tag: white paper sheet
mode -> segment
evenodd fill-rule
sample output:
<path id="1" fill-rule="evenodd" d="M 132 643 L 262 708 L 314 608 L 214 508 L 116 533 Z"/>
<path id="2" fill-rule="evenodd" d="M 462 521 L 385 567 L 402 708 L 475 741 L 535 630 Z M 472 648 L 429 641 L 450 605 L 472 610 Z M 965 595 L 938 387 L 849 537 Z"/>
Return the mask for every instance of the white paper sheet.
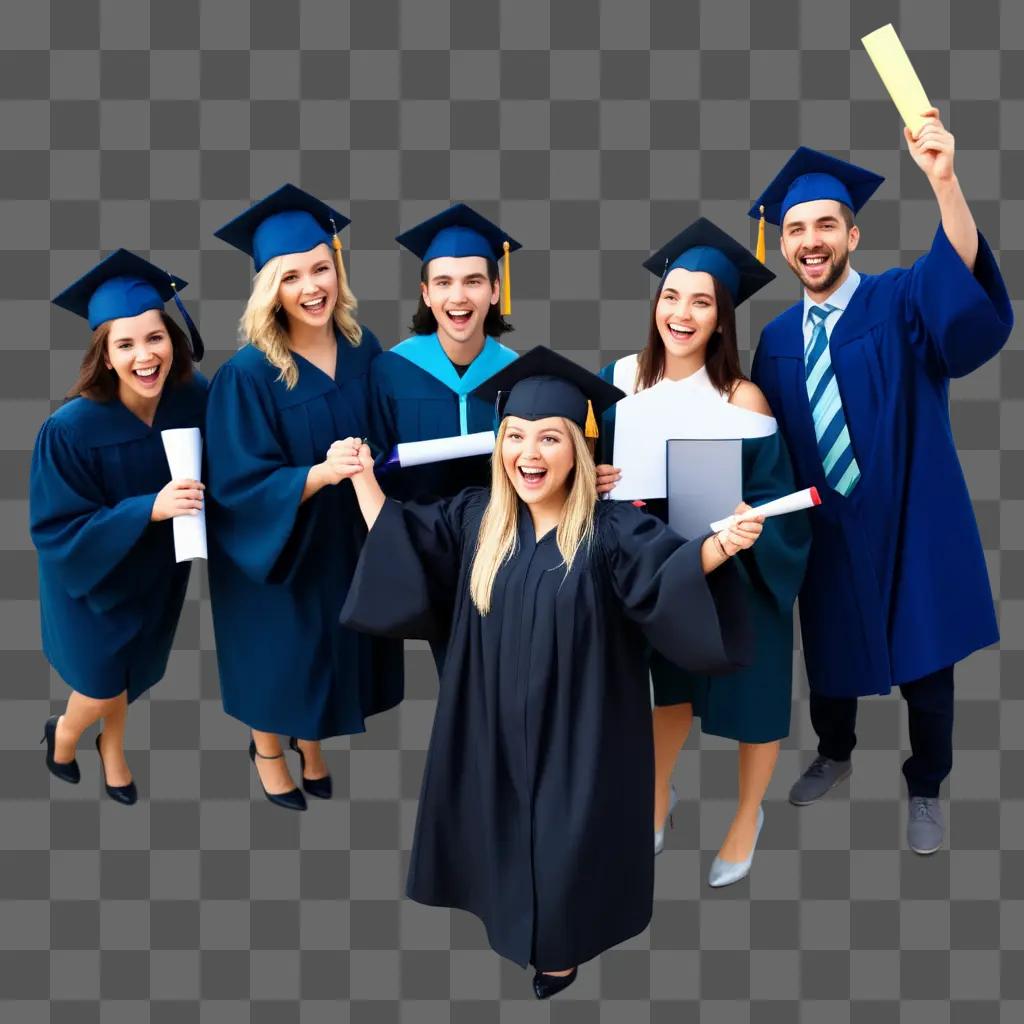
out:
<path id="1" fill-rule="evenodd" d="M 466 435 L 422 441 L 400 443 L 396 446 L 400 466 L 407 467 L 479 455 L 489 455 L 493 452 L 496 436 L 494 431 L 484 431 Z"/>
<path id="2" fill-rule="evenodd" d="M 171 474 L 171 479 L 201 479 L 202 437 L 198 427 L 162 430 L 161 435 Z M 172 521 L 176 561 L 181 562 L 207 558 L 207 544 L 204 507 L 196 516 L 189 515 L 175 516 Z"/>
<path id="3" fill-rule="evenodd" d="M 766 437 L 776 432 L 777 424 L 774 418 L 728 404 L 719 397 L 694 388 L 685 381 L 663 381 L 653 387 L 622 399 L 616 405 L 614 464 L 623 474 L 609 497 L 618 500 L 643 500 L 666 497 L 667 471 L 666 441 L 673 439 L 721 439 Z"/>

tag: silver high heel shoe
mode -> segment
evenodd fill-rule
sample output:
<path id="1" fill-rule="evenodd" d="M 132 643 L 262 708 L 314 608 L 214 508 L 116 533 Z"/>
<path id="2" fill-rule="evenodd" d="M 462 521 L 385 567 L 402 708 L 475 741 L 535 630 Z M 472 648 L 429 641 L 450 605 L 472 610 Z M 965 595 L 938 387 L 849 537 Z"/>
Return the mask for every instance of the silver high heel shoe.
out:
<path id="1" fill-rule="evenodd" d="M 747 859 L 741 862 L 730 862 L 716 856 L 709 871 L 708 884 L 713 887 L 720 887 L 732 884 L 739 881 L 748 875 L 750 871 L 758 839 L 764 823 L 764 815 L 763 808 L 759 807 L 757 825 L 753 844 L 750 855 Z"/>
<path id="2" fill-rule="evenodd" d="M 674 824 L 672 820 L 672 811 L 679 801 L 679 796 L 673 783 L 670 787 L 670 796 L 669 807 L 665 822 L 660 830 L 654 832 L 654 856 L 660 854 L 664 848 L 666 825 L 674 828 Z"/>

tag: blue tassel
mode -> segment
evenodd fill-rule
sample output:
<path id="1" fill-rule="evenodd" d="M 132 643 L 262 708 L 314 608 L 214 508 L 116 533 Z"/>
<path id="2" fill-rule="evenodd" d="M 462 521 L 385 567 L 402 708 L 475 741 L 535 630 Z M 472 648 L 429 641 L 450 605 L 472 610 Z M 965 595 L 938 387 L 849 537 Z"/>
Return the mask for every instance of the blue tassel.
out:
<path id="1" fill-rule="evenodd" d="M 203 357 L 205 349 L 202 339 L 197 327 L 180 298 L 177 291 L 172 282 L 173 296 L 176 305 L 188 329 L 191 343 L 192 358 L 195 363 L 199 363 Z"/>

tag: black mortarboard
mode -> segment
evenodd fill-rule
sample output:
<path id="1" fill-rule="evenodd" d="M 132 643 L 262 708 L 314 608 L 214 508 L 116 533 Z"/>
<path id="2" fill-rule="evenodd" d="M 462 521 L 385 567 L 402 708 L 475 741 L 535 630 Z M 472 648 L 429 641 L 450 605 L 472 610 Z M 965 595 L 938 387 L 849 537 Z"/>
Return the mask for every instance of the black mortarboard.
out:
<path id="1" fill-rule="evenodd" d="M 555 416 L 565 417 L 584 429 L 588 419 L 588 408 L 591 403 L 597 418 L 610 406 L 626 395 L 623 391 L 546 346 L 537 346 L 511 363 L 475 389 L 474 394 L 488 401 L 494 401 L 498 419 L 511 415 L 531 420 Z"/>

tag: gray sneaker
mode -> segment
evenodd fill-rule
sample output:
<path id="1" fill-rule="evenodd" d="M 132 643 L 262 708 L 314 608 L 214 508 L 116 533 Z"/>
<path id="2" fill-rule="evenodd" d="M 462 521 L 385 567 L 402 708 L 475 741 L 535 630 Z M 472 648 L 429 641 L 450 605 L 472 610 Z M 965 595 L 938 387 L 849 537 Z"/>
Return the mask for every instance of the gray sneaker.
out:
<path id="1" fill-rule="evenodd" d="M 909 848 L 919 855 L 927 855 L 936 852 L 943 843 L 945 832 L 944 817 L 939 799 L 916 796 L 909 799 L 907 838 Z"/>
<path id="2" fill-rule="evenodd" d="M 792 786 L 789 795 L 789 801 L 795 806 L 804 806 L 813 803 L 850 775 L 852 771 L 852 760 L 836 761 L 819 755 Z"/>

